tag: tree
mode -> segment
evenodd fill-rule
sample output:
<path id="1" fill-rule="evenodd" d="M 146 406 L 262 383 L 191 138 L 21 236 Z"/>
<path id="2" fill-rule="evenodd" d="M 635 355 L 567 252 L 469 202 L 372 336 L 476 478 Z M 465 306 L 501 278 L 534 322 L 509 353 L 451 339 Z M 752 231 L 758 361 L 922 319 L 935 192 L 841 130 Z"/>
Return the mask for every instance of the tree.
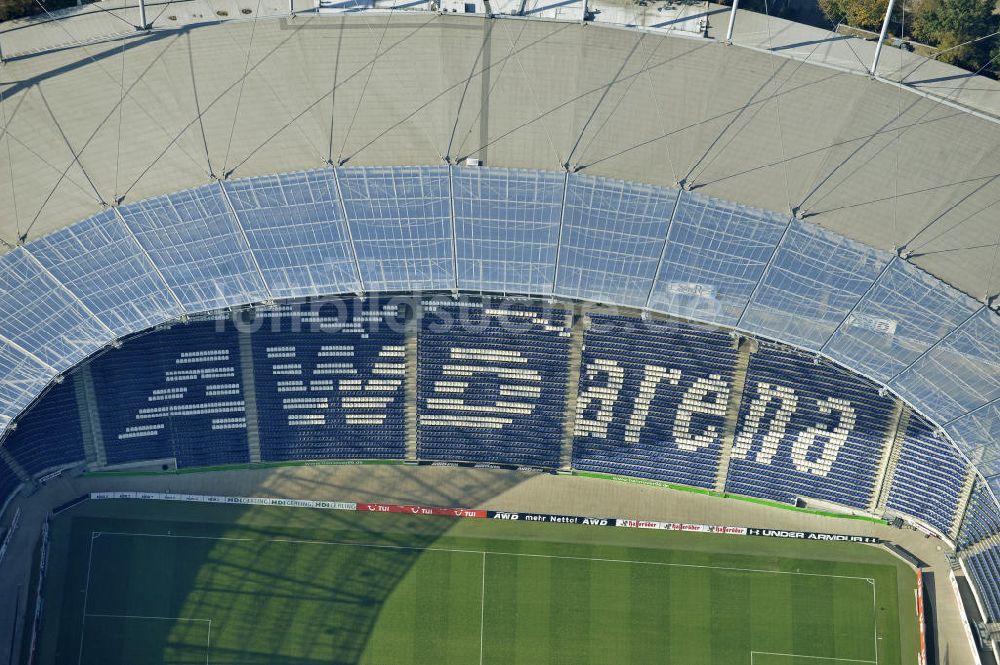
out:
<path id="1" fill-rule="evenodd" d="M 984 66 L 989 62 L 994 39 L 979 39 L 997 31 L 1000 18 L 994 15 L 994 0 L 925 0 L 915 18 L 913 29 L 918 39 L 939 46 L 941 61 L 965 66 L 974 70 Z"/>
<path id="2" fill-rule="evenodd" d="M 831 23 L 845 23 L 853 27 L 874 30 L 880 29 L 889 0 L 818 0 L 820 6 L 826 16 Z"/>
<path id="3" fill-rule="evenodd" d="M 740 0 L 739 9 L 751 11 L 802 23 L 803 17 L 809 17 L 810 4 L 801 2 L 801 0 Z M 720 3 L 731 5 L 731 1 Z"/>
<path id="4" fill-rule="evenodd" d="M 31 14 L 36 4 L 31 0 L 0 0 L 0 21 L 8 20 L 22 17 Z"/>

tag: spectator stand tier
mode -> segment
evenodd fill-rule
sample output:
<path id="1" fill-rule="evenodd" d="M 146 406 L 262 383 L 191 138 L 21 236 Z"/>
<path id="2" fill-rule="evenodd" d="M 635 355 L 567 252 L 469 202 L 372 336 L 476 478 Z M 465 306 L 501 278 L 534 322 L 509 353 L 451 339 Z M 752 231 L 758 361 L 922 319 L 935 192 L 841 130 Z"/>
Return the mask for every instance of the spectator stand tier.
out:
<path id="1" fill-rule="evenodd" d="M 894 406 L 894 398 L 880 393 L 876 385 L 847 371 L 807 354 L 775 343 L 762 341 L 757 352 L 751 356 L 725 490 L 729 492 L 791 503 L 798 497 L 810 497 L 865 510 L 871 500 L 877 472 Z"/>
<path id="2" fill-rule="evenodd" d="M 905 433 L 887 503 L 890 508 L 925 521 L 946 536 L 950 535 L 953 528 L 964 483 L 968 473 L 968 465 L 956 452 L 953 445 L 937 431 L 933 424 L 917 414 L 913 414 Z"/>
<path id="3" fill-rule="evenodd" d="M 702 487 L 711 489 L 717 476 L 722 442 L 722 434 L 737 356 L 735 343 L 729 333 L 679 322 L 657 322 L 622 316 L 590 315 L 585 335 L 574 431 L 573 465 L 575 469 L 641 477 Z"/>
<path id="4" fill-rule="evenodd" d="M 980 544 L 974 546 L 975 551 L 965 558 L 966 568 L 980 592 L 981 599 L 985 607 L 988 622 L 995 622 L 1000 621 L 1000 545 L 995 544 L 989 545 Z"/>
<path id="5" fill-rule="evenodd" d="M 418 352 L 418 457 L 427 460 L 449 460 L 556 468 L 559 463 L 567 390 L 571 316 L 566 310 L 500 302 L 439 300 L 424 301 Z"/>
<path id="6" fill-rule="evenodd" d="M 246 434 L 245 403 L 241 382 L 239 343 L 235 325 L 225 314 L 157 329 L 155 333 L 128 339 L 120 349 L 112 350 L 93 361 L 91 368 L 108 463 L 112 465 L 138 461 L 175 458 L 179 468 L 249 462 Z"/>
<path id="7" fill-rule="evenodd" d="M 85 457 L 82 431 L 73 380 L 67 377 L 51 386 L 17 421 L 16 426 L 2 443 L 20 466 L 34 478 L 56 468 L 84 462 Z"/>
<path id="8" fill-rule="evenodd" d="M 405 313 L 400 305 L 353 299 L 312 302 L 305 306 L 285 305 L 259 313 L 252 335 L 252 343 L 262 459 L 266 461 L 295 460 L 403 458 L 405 451 L 406 430 L 405 415 Z"/>
<path id="9" fill-rule="evenodd" d="M 965 513 L 956 546 L 961 549 L 985 539 L 993 535 L 1000 534 L 1000 510 L 991 495 L 985 481 L 979 476 L 975 481 Z"/>

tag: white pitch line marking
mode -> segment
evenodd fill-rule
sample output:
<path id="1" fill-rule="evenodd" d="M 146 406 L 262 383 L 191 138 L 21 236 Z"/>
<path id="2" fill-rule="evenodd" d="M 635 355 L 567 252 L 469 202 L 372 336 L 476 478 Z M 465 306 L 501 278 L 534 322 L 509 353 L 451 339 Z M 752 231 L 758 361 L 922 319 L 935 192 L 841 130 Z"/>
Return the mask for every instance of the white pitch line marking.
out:
<path id="1" fill-rule="evenodd" d="M 208 624 L 207 630 L 206 653 L 206 665 L 209 665 L 211 642 L 211 632 L 212 620 L 200 618 L 168 617 L 158 616 L 134 615 L 106 614 L 90 613 L 85 615 L 85 617 L 100 618 L 128 619 L 151 620 L 175 621 L 198 622 L 203 622 Z"/>
<path id="2" fill-rule="evenodd" d="M 876 584 L 873 579 L 871 583 L 872 587 L 873 610 L 874 620 L 874 643 L 875 657 L 874 664 L 878 665 L 878 609 L 876 595 Z"/>
<path id="3" fill-rule="evenodd" d="M 875 625 L 875 639 L 874 643 L 875 655 L 875 660 L 871 660 L 853 659 L 790 653 L 775 652 L 753 651 L 750 652 L 751 658 L 750 665 L 754 665 L 754 659 L 755 655 L 763 655 L 794 658 L 799 658 L 828 661 L 850 663 L 859 663 L 873 665 L 878 665 L 878 623 L 876 593 L 876 583 L 874 579 L 868 579 L 872 587 L 873 601 L 873 610 Z"/>
<path id="4" fill-rule="evenodd" d="M 204 622 L 211 623 L 211 619 L 194 618 L 172 617 L 137 615 L 104 614 L 90 613 L 86 617 L 105 618 L 128 619 L 153 620 L 180 621 L 199 622 Z"/>
<path id="5" fill-rule="evenodd" d="M 484 550 L 482 560 L 482 577 L 481 600 L 481 618 L 480 641 L 480 665 L 483 665 L 484 651 L 485 599 L 486 560 L 487 553 Z"/>
<path id="6" fill-rule="evenodd" d="M 81 632 L 79 649 L 78 654 L 78 665 L 81 665 L 84 645 L 85 629 L 91 572 L 94 539 L 100 536 L 100 532 L 93 532 L 92 530 L 89 547 L 86 582 L 85 586 L 83 606 L 83 611 L 81 619 Z"/>
<path id="7" fill-rule="evenodd" d="M 753 665 L 755 655 L 763 655 L 784 657 L 797 658 L 801 658 L 840 662 L 873 664 L 877 661 L 842 658 L 801 654 L 773 652 L 755 651 L 751 651 L 751 665 Z"/>

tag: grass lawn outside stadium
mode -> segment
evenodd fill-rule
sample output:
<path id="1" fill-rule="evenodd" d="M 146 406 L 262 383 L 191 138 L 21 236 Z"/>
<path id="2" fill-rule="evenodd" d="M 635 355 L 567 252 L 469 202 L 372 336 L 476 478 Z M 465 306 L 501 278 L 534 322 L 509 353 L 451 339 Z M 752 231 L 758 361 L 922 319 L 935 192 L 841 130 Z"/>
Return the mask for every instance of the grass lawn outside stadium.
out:
<path id="1" fill-rule="evenodd" d="M 54 519 L 38 663 L 43 665 L 252 664 L 476 665 L 538 664 L 815 665 L 862 663 L 887 665 L 916 663 L 918 637 L 914 603 L 915 576 L 907 566 L 879 548 L 866 545 L 628 529 L 274 507 L 193 504 L 152 501 L 91 501 L 74 508 Z"/>

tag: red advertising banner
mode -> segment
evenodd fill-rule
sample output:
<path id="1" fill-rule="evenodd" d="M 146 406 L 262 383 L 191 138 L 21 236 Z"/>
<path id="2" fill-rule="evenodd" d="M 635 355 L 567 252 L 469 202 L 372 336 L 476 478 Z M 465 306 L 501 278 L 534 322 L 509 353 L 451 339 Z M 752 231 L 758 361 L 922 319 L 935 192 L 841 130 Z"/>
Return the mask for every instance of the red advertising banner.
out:
<path id="1" fill-rule="evenodd" d="M 459 517 L 468 518 L 487 518 L 487 511 L 482 510 L 459 508 L 444 508 L 409 505 L 370 503 L 356 503 L 356 510 L 362 512 L 401 513 L 408 514 Z"/>
<path id="2" fill-rule="evenodd" d="M 927 665 L 926 647 L 925 626 L 924 601 L 923 580 L 922 571 L 917 568 L 917 587 L 916 610 L 918 616 L 920 639 L 919 665 Z"/>

